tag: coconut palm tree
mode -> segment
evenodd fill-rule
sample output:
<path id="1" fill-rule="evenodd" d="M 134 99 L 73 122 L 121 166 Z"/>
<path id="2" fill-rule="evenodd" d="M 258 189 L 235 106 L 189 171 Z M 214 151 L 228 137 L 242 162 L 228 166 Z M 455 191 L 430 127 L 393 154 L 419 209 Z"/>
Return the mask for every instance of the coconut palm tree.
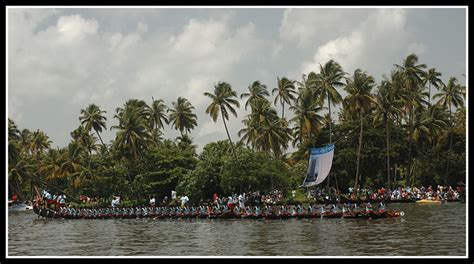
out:
<path id="1" fill-rule="evenodd" d="M 259 135 L 256 140 L 259 144 L 262 151 L 269 153 L 271 150 L 275 157 L 279 159 L 282 155 L 283 151 L 288 148 L 288 143 L 292 138 L 292 129 L 288 127 L 288 125 L 285 119 L 276 116 L 272 117 L 269 117 L 264 124 Z"/>
<path id="2" fill-rule="evenodd" d="M 276 105 L 277 101 L 279 101 L 282 107 L 282 118 L 284 118 L 284 113 L 285 103 L 289 104 L 290 106 L 291 102 L 295 99 L 295 94 L 296 94 L 294 82 L 285 77 L 281 78 L 281 79 L 277 77 L 277 83 L 278 87 L 277 87 L 272 90 L 272 95 L 276 93 L 278 93 L 277 94 L 274 101 L 274 105 Z"/>
<path id="3" fill-rule="evenodd" d="M 151 135 L 148 128 L 148 122 L 145 116 L 143 116 L 143 108 L 128 106 L 120 116 L 120 121 L 118 126 L 112 126 L 111 129 L 116 129 L 118 130 L 116 135 L 115 144 L 120 153 L 120 155 L 130 161 L 137 160 L 142 154 L 149 144 L 152 144 Z"/>
<path id="4" fill-rule="evenodd" d="M 363 123 L 364 116 L 371 108 L 374 100 L 371 94 L 371 91 L 375 84 L 374 78 L 366 73 L 359 69 L 356 69 L 352 78 L 347 78 L 347 84 L 345 89 L 348 93 L 345 99 L 347 105 L 350 110 L 359 113 L 360 125 L 359 141 L 359 145 L 357 155 L 356 175 L 355 180 L 355 184 L 354 189 L 357 190 L 358 188 L 358 180 L 360 180 L 359 170 L 361 147 L 362 149 Z"/>
<path id="5" fill-rule="evenodd" d="M 441 91 L 435 95 L 433 99 L 438 99 L 437 104 L 444 107 L 449 109 L 449 122 L 450 132 L 449 130 L 450 137 L 449 150 L 448 155 L 451 153 L 453 141 L 452 133 L 453 125 L 452 110 L 452 106 L 456 107 L 456 108 L 465 106 L 464 105 L 465 91 L 465 87 L 457 83 L 457 79 L 451 76 L 447 84 L 442 86 Z M 447 180 L 447 176 L 449 169 L 449 157 L 447 160 L 447 167 L 445 176 L 445 180 Z"/>
<path id="6" fill-rule="evenodd" d="M 46 134 L 38 129 L 37 131 L 33 132 L 32 137 L 31 146 L 31 150 L 38 155 L 38 154 L 42 153 L 47 149 L 50 147 L 51 142 Z"/>
<path id="7" fill-rule="evenodd" d="M 442 80 L 438 77 L 440 77 L 443 75 L 439 72 L 437 72 L 435 68 L 430 68 L 423 76 L 423 81 L 424 85 L 428 84 L 428 91 L 429 89 L 428 98 L 428 104 L 431 104 L 431 86 L 432 84 L 435 88 L 439 89 L 442 84 Z"/>
<path id="8" fill-rule="evenodd" d="M 230 143 L 233 147 L 233 144 L 226 124 L 226 120 L 229 120 L 229 111 L 237 118 L 237 114 L 233 106 L 238 107 L 240 106 L 238 101 L 236 100 L 237 94 L 231 87 L 228 83 L 224 82 L 220 82 L 214 86 L 214 93 L 205 92 L 204 95 L 208 97 L 212 100 L 211 104 L 206 108 L 206 113 L 210 115 L 214 122 L 216 122 L 220 112 L 224 125 Z M 266 87 L 262 85 L 257 81 L 248 87 L 250 91 L 260 91 L 255 93 L 258 95 L 264 94 Z M 257 100 L 254 98 L 260 98 L 252 93 L 246 103 L 250 101 Z"/>
<path id="9" fill-rule="evenodd" d="M 84 148 L 77 142 L 72 141 L 68 146 L 67 152 L 65 152 L 63 161 L 61 164 L 60 169 L 62 176 L 60 176 L 66 178 L 70 181 L 72 190 L 72 195 L 75 196 L 75 191 L 79 185 L 78 178 L 87 170 L 83 165 L 84 152 Z"/>
<path id="10" fill-rule="evenodd" d="M 442 107 L 436 104 L 431 106 L 423 112 L 418 114 L 421 116 L 419 118 L 415 118 L 414 131 L 412 140 L 417 143 L 422 144 L 422 149 L 424 143 L 434 143 L 439 136 L 444 132 L 446 127 L 448 127 L 448 118 L 446 113 Z"/>
<path id="11" fill-rule="evenodd" d="M 193 150 L 194 150 L 198 147 L 197 146 L 193 144 L 192 137 L 191 139 L 188 135 L 184 135 L 176 138 L 176 140 L 178 143 L 178 147 L 183 148 L 181 149 L 189 148 Z"/>
<path id="12" fill-rule="evenodd" d="M 312 146 L 313 142 L 312 136 L 320 131 L 321 125 L 323 123 L 324 117 L 318 113 L 325 108 L 321 106 L 321 100 L 315 99 L 314 93 L 309 88 L 301 89 L 294 103 L 290 108 L 294 113 L 294 117 L 289 121 L 295 123 L 296 134 L 294 138 L 293 145 L 296 145 L 296 143 L 303 143 L 304 140 L 309 141 Z"/>
<path id="13" fill-rule="evenodd" d="M 241 142 L 246 142 L 244 143 L 248 146 L 250 144 L 252 148 L 252 150 L 255 150 L 257 140 L 260 134 L 260 127 L 254 118 L 254 115 L 249 114 L 246 117 L 242 122 L 244 124 L 244 128 L 238 131 L 238 136 L 241 137 Z"/>
<path id="14" fill-rule="evenodd" d="M 429 145 L 434 143 L 441 135 L 445 130 L 448 125 L 448 121 L 447 114 L 441 106 L 435 104 L 428 107 L 429 108 L 422 112 L 416 112 L 413 133 L 413 142 L 417 144 L 418 153 L 422 153 L 426 151 Z M 413 186 L 415 179 L 416 174 L 413 166 L 412 171 L 411 185 Z M 416 159 L 417 157 L 413 158 Z"/>
<path id="15" fill-rule="evenodd" d="M 427 66 L 424 64 L 418 64 L 418 58 L 416 54 L 411 54 L 406 57 L 401 65 L 395 64 L 396 69 L 400 72 L 400 74 L 404 88 L 404 92 L 409 96 L 405 101 L 408 119 L 409 129 L 409 159 L 406 178 L 406 184 L 408 185 L 410 181 L 410 177 L 412 161 L 412 143 L 414 124 L 414 112 L 420 93 L 420 87 L 423 83 L 424 70 Z"/>
<path id="16" fill-rule="evenodd" d="M 86 109 L 81 109 L 81 115 L 83 115 L 79 117 L 79 119 L 82 125 L 84 125 L 86 130 L 89 131 L 94 130 L 99 138 L 101 142 L 104 147 L 106 146 L 101 137 L 99 132 L 102 132 L 102 129 L 106 130 L 106 118 L 103 114 L 107 113 L 105 112 L 107 111 L 102 111 L 98 106 L 94 104 L 90 104 Z"/>
<path id="17" fill-rule="evenodd" d="M 343 80 L 345 73 L 342 68 L 338 63 L 333 60 L 329 60 L 323 67 L 320 63 L 320 72 L 317 76 L 316 85 L 316 92 L 320 100 L 323 101 L 327 100 L 328 104 L 329 116 L 329 143 L 332 143 L 332 128 L 331 107 L 331 103 L 335 105 L 342 102 L 342 98 L 336 88 L 344 86 Z"/>
<path id="18" fill-rule="evenodd" d="M 11 140 L 18 141 L 20 138 L 20 132 L 13 120 L 12 121 L 9 117 L 8 119 L 8 140 L 11 141 Z"/>
<path id="19" fill-rule="evenodd" d="M 21 150 L 22 153 L 29 154 L 31 153 L 31 148 L 33 137 L 32 133 L 27 129 L 22 129 L 19 135 L 19 143 Z"/>
<path id="20" fill-rule="evenodd" d="M 168 116 L 166 114 L 167 106 L 165 105 L 163 100 L 161 99 L 155 100 L 152 96 L 152 103 L 150 107 L 146 106 L 149 112 L 149 125 L 151 129 L 159 130 L 164 128 L 164 123 L 169 124 Z"/>
<path id="21" fill-rule="evenodd" d="M 387 167 L 387 178 L 388 188 L 391 189 L 390 164 L 390 133 L 389 129 L 392 122 L 398 118 L 403 115 L 402 105 L 402 101 L 396 99 L 394 94 L 393 83 L 388 80 L 383 80 L 380 85 L 377 92 L 374 97 L 375 101 L 374 122 L 379 123 L 383 123 L 385 127 L 386 137 L 386 145 Z"/>
<path id="22" fill-rule="evenodd" d="M 248 98 L 245 104 L 245 110 L 247 110 L 248 105 L 253 104 L 251 103 L 260 98 L 261 99 L 265 99 L 266 101 L 266 96 L 270 96 L 266 86 L 258 81 L 255 81 L 250 85 L 248 87 L 249 92 L 245 93 L 242 93 L 240 97 L 241 99 L 245 98 L 249 97 Z"/>
<path id="23" fill-rule="evenodd" d="M 191 104 L 186 98 L 178 97 L 176 102 L 172 102 L 173 108 L 168 109 L 167 112 L 171 114 L 169 114 L 169 120 L 172 125 L 172 127 L 180 131 L 182 137 L 183 135 L 183 130 L 186 134 L 197 126 L 197 116 L 191 111 L 195 108 Z"/>
<path id="24" fill-rule="evenodd" d="M 63 161 L 63 158 L 60 153 L 59 150 L 54 149 L 50 149 L 44 159 L 42 159 L 40 166 L 39 164 L 38 173 L 42 176 L 43 176 L 46 182 L 50 181 L 50 180 L 62 178 L 64 175 L 62 170 L 61 169 L 61 165 Z"/>

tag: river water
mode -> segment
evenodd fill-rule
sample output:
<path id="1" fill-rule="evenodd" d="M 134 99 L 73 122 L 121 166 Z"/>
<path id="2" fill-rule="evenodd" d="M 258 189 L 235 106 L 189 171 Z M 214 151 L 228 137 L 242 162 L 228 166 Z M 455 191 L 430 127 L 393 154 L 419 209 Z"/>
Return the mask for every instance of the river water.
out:
<path id="1" fill-rule="evenodd" d="M 466 204 L 458 203 L 444 204 L 389 204 L 390 208 L 404 211 L 405 215 L 400 219 L 378 219 L 374 220 L 352 219 L 295 219 L 277 220 L 223 219 L 164 219 L 160 220 L 146 219 L 111 219 L 107 220 L 89 219 L 74 220 L 52 219 L 38 219 L 33 211 L 8 212 L 8 256 L 466 256 Z"/>

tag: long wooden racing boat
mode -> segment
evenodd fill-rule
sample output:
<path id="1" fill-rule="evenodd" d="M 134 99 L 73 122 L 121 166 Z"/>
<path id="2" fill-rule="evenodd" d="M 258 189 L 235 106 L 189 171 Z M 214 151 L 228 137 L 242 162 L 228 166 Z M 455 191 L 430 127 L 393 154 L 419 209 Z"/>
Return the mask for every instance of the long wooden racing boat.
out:
<path id="1" fill-rule="evenodd" d="M 404 212 L 388 211 L 373 211 L 367 212 L 364 210 L 359 211 L 339 212 L 326 211 L 322 213 L 318 211 L 314 212 L 302 212 L 293 214 L 285 212 L 284 213 L 276 212 L 278 213 L 271 212 L 257 213 L 253 212 L 249 213 L 243 212 L 239 213 L 229 212 L 222 213 L 210 212 L 175 212 L 172 210 L 155 211 L 155 208 L 149 206 L 147 210 L 142 210 L 131 208 L 121 208 L 120 212 L 108 210 L 105 213 L 100 210 L 56 210 L 40 207 L 34 203 L 33 210 L 39 217 L 51 219 L 136 219 L 140 218 L 161 219 L 196 219 L 200 218 L 213 219 L 287 219 L 294 218 L 298 219 L 305 218 L 344 218 L 367 219 L 390 218 L 398 218 L 404 215 Z"/>

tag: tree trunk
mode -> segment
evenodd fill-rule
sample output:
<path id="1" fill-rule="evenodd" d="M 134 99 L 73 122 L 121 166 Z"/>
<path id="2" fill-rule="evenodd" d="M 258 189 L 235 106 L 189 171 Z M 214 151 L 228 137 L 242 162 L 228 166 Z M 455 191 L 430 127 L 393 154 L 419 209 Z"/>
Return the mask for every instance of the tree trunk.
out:
<path id="1" fill-rule="evenodd" d="M 229 133 L 228 130 L 225 120 L 222 110 L 221 111 L 222 119 L 224 124 L 227 135 L 233 151 L 235 157 L 235 151 L 234 146 L 233 144 Z"/>
<path id="2" fill-rule="evenodd" d="M 409 185 L 411 173 L 412 155 L 412 143 L 413 125 L 413 111 L 412 106 L 410 106 L 409 121 L 409 154 L 408 167 L 406 173 L 406 177 L 405 181 L 406 185 Z"/>
<path id="3" fill-rule="evenodd" d="M 332 142 L 332 124 L 331 113 L 331 109 L 329 95 L 328 96 L 328 101 L 329 117 L 329 144 L 333 143 Z"/>
<path id="4" fill-rule="evenodd" d="M 284 102 L 285 104 L 284 100 L 281 100 L 282 108 L 282 118 L 284 118 Z"/>
<path id="5" fill-rule="evenodd" d="M 447 184 L 448 180 L 448 176 L 450 164 L 451 154 L 453 139 L 453 130 L 452 115 L 452 111 L 451 104 L 449 104 L 450 125 L 450 140 L 448 154 L 447 163 L 444 180 L 445 184 Z"/>
<path id="6" fill-rule="evenodd" d="M 393 183 L 393 187 L 396 187 L 396 183 L 397 169 L 397 164 L 395 164 L 394 169 L 394 174 Z"/>
<path id="7" fill-rule="evenodd" d="M 431 97 L 431 82 L 428 82 L 429 86 L 429 105 L 431 105 L 431 101 L 430 103 Z"/>
<path id="8" fill-rule="evenodd" d="M 105 148 L 108 153 L 109 151 L 107 147 L 103 141 L 98 131 L 96 129 L 95 131 L 99 138 L 102 144 Z"/>
<path id="9" fill-rule="evenodd" d="M 389 189 L 391 188 L 390 173 L 390 163 L 389 146 L 389 127 L 388 120 L 386 120 L 386 135 L 387 149 L 386 154 L 387 152 L 387 184 Z"/>
<path id="10" fill-rule="evenodd" d="M 357 190 L 358 184 L 360 184 L 361 183 L 357 180 L 360 178 L 359 173 L 360 156 L 362 143 L 363 127 L 363 119 L 362 112 L 360 112 L 360 126 L 359 143 L 357 157 L 356 173 L 355 184 L 355 188 L 353 189 Z"/>

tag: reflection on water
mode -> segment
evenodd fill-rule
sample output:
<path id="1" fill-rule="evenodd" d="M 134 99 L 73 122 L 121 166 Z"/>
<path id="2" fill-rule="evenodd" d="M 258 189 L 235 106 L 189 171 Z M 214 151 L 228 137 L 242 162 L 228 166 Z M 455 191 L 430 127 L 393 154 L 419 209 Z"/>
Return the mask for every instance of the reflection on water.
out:
<path id="1" fill-rule="evenodd" d="M 294 256 L 426 256 L 466 256 L 466 205 L 459 203 L 440 204 L 392 204 L 391 208 L 405 211 L 405 216 L 401 219 L 381 219 L 373 220 L 351 219 L 328 219 L 244 220 L 174 219 L 156 220 L 146 219 L 76 220 L 38 219 L 33 212 L 10 212 L 8 218 L 8 255 L 13 256 L 192 256 L 212 255 L 221 256 L 249 256 L 254 255 L 273 256 L 277 255 Z"/>

